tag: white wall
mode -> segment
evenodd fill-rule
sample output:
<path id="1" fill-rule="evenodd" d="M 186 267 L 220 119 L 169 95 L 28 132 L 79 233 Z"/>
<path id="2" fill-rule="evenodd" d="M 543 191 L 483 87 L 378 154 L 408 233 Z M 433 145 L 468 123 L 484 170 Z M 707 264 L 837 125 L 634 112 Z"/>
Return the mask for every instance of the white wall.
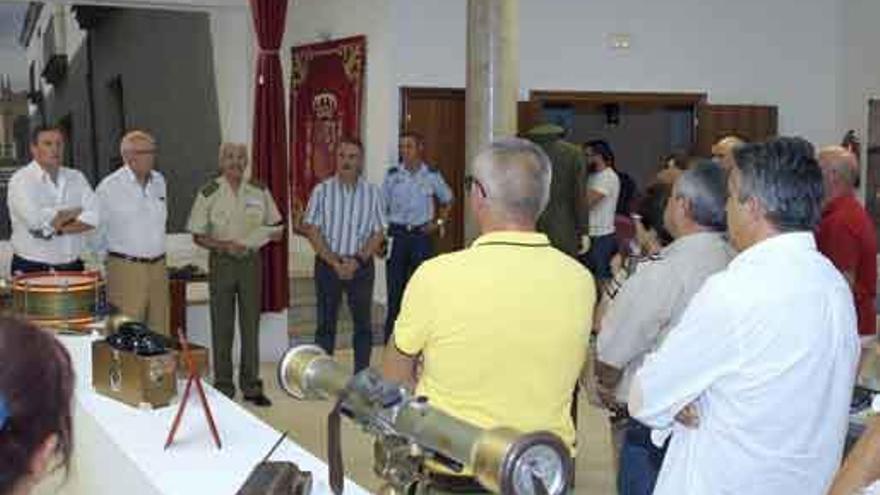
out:
<path id="1" fill-rule="evenodd" d="M 251 13 L 245 5 L 240 7 L 216 7 L 209 9 L 211 31 L 219 110 L 221 137 L 222 141 L 250 142 L 253 116 L 253 87 L 256 49 Z"/>
<path id="2" fill-rule="evenodd" d="M 836 104 L 839 69 L 837 62 L 839 0 L 741 0 L 734 5 L 726 0 L 680 0 L 659 2 L 654 0 L 520 0 L 520 86 L 524 89 L 623 91 L 684 91 L 707 92 L 712 103 L 774 104 L 780 106 L 780 132 L 802 135 L 818 143 L 838 142 L 843 131 L 837 124 Z M 401 44 L 398 53 L 397 80 L 399 84 L 463 86 L 465 81 L 466 0 L 398 0 L 397 28 Z M 614 51 L 608 47 L 608 36 L 613 33 L 631 34 L 632 46 L 629 51 Z M 859 3 L 874 4 L 873 0 L 863 0 Z"/>

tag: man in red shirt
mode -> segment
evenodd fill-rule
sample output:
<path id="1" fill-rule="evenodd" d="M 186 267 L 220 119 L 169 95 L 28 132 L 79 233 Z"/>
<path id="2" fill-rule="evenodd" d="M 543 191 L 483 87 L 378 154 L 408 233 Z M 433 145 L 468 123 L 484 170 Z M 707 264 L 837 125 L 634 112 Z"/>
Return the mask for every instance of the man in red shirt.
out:
<path id="1" fill-rule="evenodd" d="M 874 225 L 867 212 L 855 197 L 854 191 L 859 175 L 858 159 L 849 151 L 837 145 L 821 149 L 818 156 L 824 179 L 825 195 L 822 218 L 816 234 L 818 248 L 843 274 L 853 291 L 858 319 L 858 329 L 864 347 L 873 342 L 876 331 L 876 317 L 875 306 L 877 271 L 877 239 Z"/>

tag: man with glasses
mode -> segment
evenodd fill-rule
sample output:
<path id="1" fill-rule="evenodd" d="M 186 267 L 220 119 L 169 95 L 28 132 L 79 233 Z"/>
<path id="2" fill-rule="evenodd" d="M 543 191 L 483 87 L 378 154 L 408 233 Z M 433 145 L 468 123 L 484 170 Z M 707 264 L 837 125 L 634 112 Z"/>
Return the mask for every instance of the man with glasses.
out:
<path id="1" fill-rule="evenodd" d="M 166 183 L 161 173 L 155 170 L 156 142 L 150 134 L 142 131 L 131 131 L 123 137 L 120 144 L 120 151 L 124 165 L 105 178 L 96 189 L 103 218 L 98 233 L 99 250 L 106 256 L 107 300 L 124 315 L 146 322 L 153 331 L 168 334 L 168 305 L 169 293 L 165 259 L 167 207 L 166 202 Z"/>
<path id="2" fill-rule="evenodd" d="M 467 179 L 470 208 L 483 234 L 467 249 L 424 262 L 409 282 L 394 332 L 383 356 L 383 372 L 388 379 L 415 386 L 416 393 L 444 412 L 482 427 L 508 426 L 524 431 L 548 430 L 560 436 L 574 451 L 575 430 L 570 411 L 573 390 L 586 355 L 595 296 L 594 284 L 588 272 L 575 260 L 552 247 L 546 234 L 536 232 L 536 221 L 548 203 L 552 173 L 548 157 L 537 145 L 523 139 L 507 139 L 495 142 L 477 156 L 473 166 L 474 176 Z M 451 473 L 438 466 L 429 466 L 427 485 L 430 491 L 483 491 L 470 473 Z"/>
<path id="3" fill-rule="evenodd" d="M 664 227 L 676 239 L 656 255 L 641 263 L 633 275 L 625 281 L 603 317 L 597 345 L 598 359 L 595 367 L 600 396 L 611 411 L 617 413 L 612 423 L 612 433 L 617 436 L 615 444 L 621 446 L 619 454 L 618 493 L 622 495 L 651 495 L 665 451 L 652 443 L 650 429 L 637 421 L 628 418 L 626 404 L 630 382 L 647 354 L 658 347 L 666 332 L 676 324 L 693 296 L 708 277 L 725 268 L 735 254 L 722 236 L 725 229 L 726 177 L 724 171 L 717 165 L 706 159 L 680 175 L 662 212 Z"/>
<path id="4" fill-rule="evenodd" d="M 11 241 L 14 253 L 11 268 L 12 274 L 49 271 L 82 271 L 84 266 L 80 256 L 83 250 L 85 233 L 95 229 L 99 220 L 98 204 L 90 185 L 83 174 L 78 170 L 62 166 L 62 158 L 64 154 L 64 135 L 59 127 L 39 127 L 31 135 L 31 152 L 34 160 L 13 174 L 8 185 L 8 201 L 12 231 Z"/>
<path id="5" fill-rule="evenodd" d="M 657 351 L 648 355 L 632 380 L 628 397 L 629 414 L 651 428 L 674 428 L 653 494 L 662 495 L 723 493 L 825 495 L 842 456 L 859 350 L 856 316 L 851 291 L 844 277 L 817 249 L 813 233 L 822 213 L 823 178 L 810 144 L 802 139 L 782 137 L 759 144 L 744 145 L 733 150 L 733 168 L 729 171 L 726 216 L 731 243 L 740 252 L 727 268 L 707 279 L 687 306 L 677 324 L 667 334 Z"/>

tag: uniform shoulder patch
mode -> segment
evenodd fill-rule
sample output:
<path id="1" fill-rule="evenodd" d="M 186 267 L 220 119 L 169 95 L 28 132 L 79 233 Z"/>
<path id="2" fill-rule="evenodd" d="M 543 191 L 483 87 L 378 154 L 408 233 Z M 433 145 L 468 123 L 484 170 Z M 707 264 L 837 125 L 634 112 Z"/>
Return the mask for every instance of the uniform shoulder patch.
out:
<path id="1" fill-rule="evenodd" d="M 203 196 L 207 198 L 214 194 L 219 188 L 219 185 L 216 180 L 213 180 L 201 188 L 200 192 Z"/>

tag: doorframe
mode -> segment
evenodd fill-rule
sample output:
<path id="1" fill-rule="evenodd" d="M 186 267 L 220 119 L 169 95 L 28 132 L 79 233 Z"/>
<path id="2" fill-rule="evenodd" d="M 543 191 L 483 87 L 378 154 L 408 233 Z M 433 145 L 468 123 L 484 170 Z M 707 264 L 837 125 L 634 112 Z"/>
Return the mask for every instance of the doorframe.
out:
<path id="1" fill-rule="evenodd" d="M 565 103 L 595 105 L 610 104 L 620 104 L 658 106 L 691 106 L 695 108 L 699 105 L 707 103 L 708 99 L 707 93 L 685 92 L 622 92 L 555 90 L 530 90 L 529 95 L 530 101 L 539 101 L 545 103 Z"/>
<path id="2" fill-rule="evenodd" d="M 664 107 L 677 106 L 690 108 L 693 116 L 693 139 L 689 152 L 694 153 L 698 147 L 699 127 L 699 107 L 708 104 L 708 93 L 696 92 L 621 92 L 561 90 L 530 90 L 529 95 L 530 112 L 523 114 L 523 118 L 530 118 L 534 120 L 539 112 L 538 108 L 546 104 L 564 104 L 583 107 L 595 107 L 611 104 L 624 104 L 629 106 L 646 107 Z M 529 122 L 524 124 L 534 124 L 538 122 Z"/>

